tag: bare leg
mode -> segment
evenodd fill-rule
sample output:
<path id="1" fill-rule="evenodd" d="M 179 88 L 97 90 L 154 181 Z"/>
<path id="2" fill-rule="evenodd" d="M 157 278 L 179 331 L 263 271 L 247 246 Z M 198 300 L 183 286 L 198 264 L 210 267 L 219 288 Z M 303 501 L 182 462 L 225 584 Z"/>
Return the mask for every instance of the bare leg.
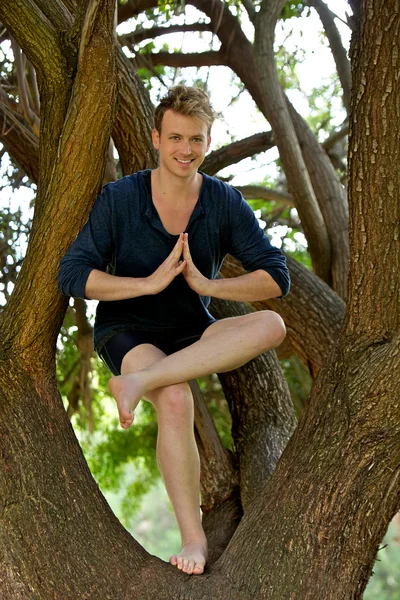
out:
<path id="1" fill-rule="evenodd" d="M 285 336 L 285 326 L 280 316 L 272 311 L 261 311 L 243 316 L 225 319 L 211 325 L 205 332 L 199 341 L 178 352 L 164 358 L 154 363 L 149 367 L 126 376 L 113 377 L 109 383 L 110 390 L 117 402 L 122 427 L 128 428 L 132 422 L 132 413 L 140 398 L 156 388 L 172 385 L 202 376 L 217 372 L 223 372 L 235 369 L 267 350 L 277 347 L 283 340 Z"/>
<path id="2" fill-rule="evenodd" d="M 192 394 L 187 383 L 180 384 L 157 389 L 149 393 L 146 398 L 153 404 L 157 412 L 158 422 L 157 457 L 160 470 L 177 519 L 182 541 L 182 551 L 177 555 L 171 556 L 170 562 L 185 573 L 192 574 L 199 574 L 203 572 L 207 556 L 207 542 L 203 529 L 200 516 L 200 464 L 193 426 L 194 414 Z M 146 367 L 165 356 L 163 352 L 151 345 L 146 344 L 133 349 L 125 356 L 122 365 L 122 373 L 127 374 Z"/>

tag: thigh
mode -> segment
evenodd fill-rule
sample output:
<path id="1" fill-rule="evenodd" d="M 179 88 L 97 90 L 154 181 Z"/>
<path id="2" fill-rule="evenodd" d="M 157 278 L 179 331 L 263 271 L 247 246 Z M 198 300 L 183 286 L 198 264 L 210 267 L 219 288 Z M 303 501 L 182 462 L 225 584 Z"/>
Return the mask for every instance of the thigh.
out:
<path id="1" fill-rule="evenodd" d="M 118 375 L 122 373 L 122 364 L 126 355 L 132 350 L 143 345 L 148 346 L 159 346 L 156 342 L 154 332 L 149 332 L 128 330 L 115 334 L 112 338 L 107 341 L 99 353 L 100 357 L 113 374 L 114 375 Z"/>
<path id="2" fill-rule="evenodd" d="M 183 382 L 155 389 L 147 393 L 144 399 L 150 402 L 155 408 L 159 417 L 162 418 L 169 411 L 170 405 L 169 400 L 173 398 L 179 401 L 182 397 L 189 398 L 193 403 L 190 387 L 187 382 Z M 122 361 L 121 374 L 125 375 L 148 367 L 166 356 L 164 352 L 155 346 L 148 344 L 143 344 L 134 348 L 127 353 Z"/>
<path id="3" fill-rule="evenodd" d="M 226 329 L 231 328 L 236 328 L 244 326 L 252 325 L 257 317 L 260 313 L 255 312 L 235 317 L 228 317 L 217 321 L 211 324 L 203 333 L 201 338 L 209 337 L 207 336 L 217 334 Z"/>
<path id="4" fill-rule="evenodd" d="M 144 369 L 152 364 L 165 357 L 167 355 L 161 350 L 152 344 L 146 343 L 137 346 L 128 351 L 123 358 L 121 366 L 121 374 L 124 375 L 135 372 L 139 370 Z"/>

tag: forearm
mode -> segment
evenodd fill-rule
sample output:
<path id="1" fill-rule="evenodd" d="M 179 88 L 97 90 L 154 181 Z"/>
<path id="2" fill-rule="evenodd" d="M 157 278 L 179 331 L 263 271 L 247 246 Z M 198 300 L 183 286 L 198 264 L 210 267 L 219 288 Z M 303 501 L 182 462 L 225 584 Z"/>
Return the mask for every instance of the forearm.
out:
<path id="1" fill-rule="evenodd" d="M 105 301 L 111 301 L 124 300 L 148 294 L 147 287 L 147 278 L 140 278 L 122 277 L 116 276 L 94 269 L 90 273 L 85 286 L 85 296 L 90 299 Z"/>
<path id="2" fill-rule="evenodd" d="M 282 295 L 281 289 L 272 277 L 265 270 L 258 270 L 238 277 L 210 280 L 207 286 L 207 295 L 220 299 L 245 302 L 261 300 L 278 297 Z"/>

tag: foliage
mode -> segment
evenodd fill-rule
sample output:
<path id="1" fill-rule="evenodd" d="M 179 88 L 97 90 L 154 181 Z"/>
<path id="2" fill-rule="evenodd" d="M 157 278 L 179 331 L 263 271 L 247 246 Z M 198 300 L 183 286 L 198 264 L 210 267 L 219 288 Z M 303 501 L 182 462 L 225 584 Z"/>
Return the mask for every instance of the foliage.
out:
<path id="1" fill-rule="evenodd" d="M 397 521 L 393 521 L 390 526 L 386 535 L 383 541 L 383 545 L 378 552 L 373 575 L 369 582 L 364 594 L 364 600 L 400 600 L 400 527 Z"/>
<path id="2" fill-rule="evenodd" d="M 307 10 L 309 11 L 309 8 L 305 2 L 294 2 L 290 0 L 286 2 L 282 9 L 280 17 L 283 20 L 285 20 L 302 16 L 304 11 Z"/>

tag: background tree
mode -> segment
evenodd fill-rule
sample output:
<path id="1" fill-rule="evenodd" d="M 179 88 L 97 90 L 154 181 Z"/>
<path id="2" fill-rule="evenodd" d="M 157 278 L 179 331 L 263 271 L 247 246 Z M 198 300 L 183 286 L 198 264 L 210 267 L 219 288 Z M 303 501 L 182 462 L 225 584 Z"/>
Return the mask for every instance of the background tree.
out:
<path id="1" fill-rule="evenodd" d="M 288 186 L 285 200 L 295 203 L 309 247 L 314 273 L 290 259 L 294 290 L 286 300 L 258 303 L 254 307 L 272 307 L 285 317 L 291 345 L 315 379 L 312 392 L 294 434 L 295 421 L 288 390 L 274 352 L 221 379 L 230 408 L 235 456 L 225 450 L 196 387 L 196 426 L 202 462 L 202 484 L 205 524 L 210 536 L 211 564 L 208 575 L 190 579 L 151 556 L 127 534 L 109 509 L 90 474 L 57 391 L 54 359 L 56 340 L 67 304 L 56 290 L 57 263 L 85 221 L 103 179 L 110 133 L 117 149 L 122 173 L 156 164 L 150 140 L 151 101 L 132 63 L 122 52 L 113 35 L 114 5 L 108 0 L 80 3 L 21 0 L 17 3 L 5 0 L 0 7 L 0 19 L 12 36 L 19 93 L 16 108 L 10 93 L 2 101 L 12 129 L 3 128 L 2 141 L 17 164 L 39 184 L 27 253 L 14 288 L 1 315 L 0 378 L 2 528 L 0 532 L 0 580 L 5 598 L 194 598 L 316 598 L 360 598 L 370 574 L 378 545 L 399 504 L 398 299 L 398 222 L 399 194 L 398 146 L 395 128 L 397 67 L 395 48 L 400 17 L 395 2 L 370 1 L 368 14 L 363 3 L 354 12 L 352 109 L 350 113 L 350 247 L 346 235 L 346 199 L 340 180 L 323 148 L 285 97 L 276 74 L 273 33 L 285 2 L 263 0 L 259 5 L 243 4 L 255 29 L 254 45 L 245 37 L 234 11 L 216 2 L 197 5 L 209 17 L 227 63 L 237 73 L 272 126 Z M 213 313 L 223 317 L 249 307 L 214 302 Z M 348 301 L 343 329 L 344 303 L 330 286 L 346 299 L 346 248 L 351 247 Z M 241 267 L 231 260 L 224 265 L 224 275 L 239 274 Z M 88 335 L 84 313 L 78 305 L 74 308 L 83 333 Z M 120 7 L 119 18 L 137 9 L 129 2 Z M 209 158 L 209 173 L 214 159 L 224 163 L 220 153 Z M 20 47 L 35 72 L 20 54 Z M 81 340 L 82 353 L 89 351 Z"/>

